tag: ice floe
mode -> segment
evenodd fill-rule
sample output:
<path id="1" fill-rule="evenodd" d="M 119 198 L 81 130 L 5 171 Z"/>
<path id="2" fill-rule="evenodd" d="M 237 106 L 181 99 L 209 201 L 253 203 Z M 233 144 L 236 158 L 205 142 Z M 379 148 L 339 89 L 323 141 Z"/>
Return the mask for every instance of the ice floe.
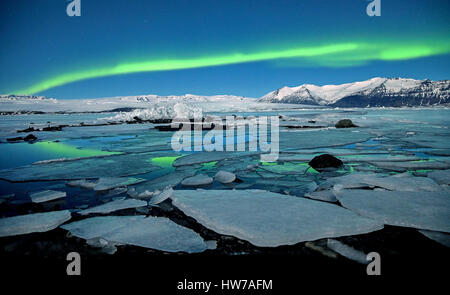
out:
<path id="1" fill-rule="evenodd" d="M 439 184 L 443 184 L 450 185 L 450 169 L 446 170 L 442 170 L 434 171 L 428 173 L 427 176 L 435 181 Z"/>
<path id="2" fill-rule="evenodd" d="M 172 188 L 167 188 L 162 192 L 157 195 L 152 197 L 149 202 L 150 207 L 151 206 L 154 206 L 164 201 L 172 196 L 174 191 Z"/>
<path id="3" fill-rule="evenodd" d="M 66 192 L 57 191 L 49 190 L 44 190 L 46 191 L 42 191 L 33 193 L 30 194 L 31 201 L 35 203 L 39 203 L 49 201 L 66 197 Z"/>
<path id="4" fill-rule="evenodd" d="M 381 229 L 384 225 L 377 221 L 362 217 L 350 211 L 333 204 L 278 194 L 261 190 L 176 190 L 172 198 L 174 205 L 206 227 L 221 234 L 234 236 L 248 241 L 257 246 L 268 247 L 273 247 L 281 245 L 290 245 L 305 241 L 311 241 L 322 238 L 361 234 Z"/>
<path id="5" fill-rule="evenodd" d="M 366 141 L 372 137 L 371 134 L 364 132 L 350 132 L 344 129 L 329 129 L 325 130 L 312 130 L 288 132 L 289 135 L 284 136 L 280 136 L 280 149 L 283 150 L 294 149 L 302 149 L 326 147 L 343 145 Z"/>
<path id="6" fill-rule="evenodd" d="M 362 264 L 368 264 L 367 257 L 367 256 L 364 252 L 357 250 L 352 247 L 345 244 L 337 240 L 333 239 L 327 239 L 327 244 L 328 248 L 345 257 L 352 260 Z"/>
<path id="7" fill-rule="evenodd" d="M 203 174 L 199 174 L 192 177 L 187 178 L 182 181 L 181 184 L 185 186 L 199 186 L 211 184 L 213 182 L 213 178 Z"/>
<path id="8" fill-rule="evenodd" d="M 93 189 L 96 184 L 95 182 L 92 182 L 85 179 L 79 179 L 81 180 L 76 180 L 70 181 L 65 184 L 68 186 L 75 187 L 79 187 L 85 189 Z"/>
<path id="9" fill-rule="evenodd" d="M 85 215 L 94 213 L 98 213 L 103 214 L 112 212 L 124 209 L 134 208 L 138 207 L 147 206 L 147 202 L 145 201 L 133 199 L 118 199 L 113 201 L 97 206 L 86 209 L 79 212 L 78 213 L 82 215 Z"/>
<path id="10" fill-rule="evenodd" d="M 189 165 L 198 164 L 229 159 L 243 156 L 243 153 L 233 152 L 208 152 L 200 153 L 198 152 L 181 157 L 176 159 L 173 164 L 174 167 Z M 248 156 L 252 153 L 247 153 Z"/>
<path id="11" fill-rule="evenodd" d="M 214 175 L 214 180 L 215 180 L 221 183 L 225 184 L 233 182 L 236 178 L 236 175 L 233 173 L 221 170 L 222 171 L 217 172 L 215 176 Z"/>
<path id="12" fill-rule="evenodd" d="M 131 185 L 139 183 L 146 181 L 146 179 L 140 178 L 128 177 L 130 178 L 122 177 L 116 178 L 104 177 L 106 178 L 101 178 L 96 182 L 94 187 L 92 188 L 96 191 L 103 191 L 108 190 L 119 187 Z"/>
<path id="13" fill-rule="evenodd" d="M 429 192 L 423 191 L 419 192 L 399 191 L 385 191 L 355 190 L 348 189 L 339 191 L 336 196 L 340 203 L 345 207 L 363 216 L 369 217 L 384 223 L 384 224 L 445 232 L 450 232 L 450 194 L 449 192 Z"/>
<path id="14" fill-rule="evenodd" d="M 370 162 L 374 165 L 380 168 L 395 171 L 403 172 L 409 170 L 414 170 L 437 169 L 450 169 L 450 163 L 446 163 L 438 161 L 413 161 L 411 162 Z"/>
<path id="15" fill-rule="evenodd" d="M 89 218 L 61 226 L 64 229 L 70 231 L 72 235 L 85 239 L 101 238 L 113 244 L 127 244 L 170 252 L 186 252 L 191 253 L 202 252 L 210 248 L 200 236 L 190 229 L 181 226 L 164 217 L 125 216 L 106 216 Z"/>
<path id="16" fill-rule="evenodd" d="M 424 177 L 405 177 L 405 175 L 400 176 L 387 176 L 383 177 L 373 173 L 352 173 L 344 176 L 329 178 L 325 181 L 331 184 L 335 185 L 335 190 L 351 188 L 376 187 L 394 191 L 408 191 L 412 192 L 417 191 L 441 191 L 443 188 L 431 179 Z"/>
<path id="17" fill-rule="evenodd" d="M 61 211 L 56 211 L 41 213 L 36 213 L 11 217 L 1 218 L 0 221 L 0 237 L 18 235 L 31 233 L 36 232 L 44 232 L 49 231 L 57 227 L 71 218 L 71 213 L 67 210 L 63 210 Z"/>
<path id="18" fill-rule="evenodd" d="M 119 177 L 128 176 L 146 173 L 160 169 L 160 167 L 153 165 L 149 162 L 143 163 L 143 159 L 152 157 L 153 153 L 141 153 L 139 154 L 129 154 L 113 156 L 109 156 L 106 158 L 98 158 L 81 159 L 76 161 L 58 162 L 53 162 L 45 164 L 31 165 L 8 169 L 0 170 L 0 178 L 6 179 L 12 181 L 54 180 L 71 180 L 104 177 Z"/>
<path id="19" fill-rule="evenodd" d="M 307 193 L 304 195 L 305 197 L 317 200 L 329 202 L 337 202 L 337 200 L 332 190 L 319 190 L 321 191 L 316 191 Z"/>
<path id="20" fill-rule="evenodd" d="M 149 194 L 149 197 L 154 195 L 156 192 L 160 192 L 168 187 L 174 187 L 180 183 L 184 179 L 195 175 L 195 169 L 187 169 L 189 170 L 178 171 L 158 177 L 148 181 L 135 185 L 130 188 L 128 192 L 130 196 L 134 197 L 138 197 L 142 194 Z"/>

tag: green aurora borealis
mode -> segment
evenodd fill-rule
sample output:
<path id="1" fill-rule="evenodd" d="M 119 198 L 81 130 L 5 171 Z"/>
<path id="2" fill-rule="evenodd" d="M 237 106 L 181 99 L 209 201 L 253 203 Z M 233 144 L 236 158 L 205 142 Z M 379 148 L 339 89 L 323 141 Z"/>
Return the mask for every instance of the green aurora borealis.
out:
<path id="1" fill-rule="evenodd" d="M 274 50 L 263 50 L 245 53 L 234 53 L 219 55 L 214 54 L 196 57 L 184 58 L 174 58 L 152 59 L 137 61 L 120 61 L 115 64 L 100 65 L 87 70 L 77 71 L 66 70 L 59 75 L 47 77 L 32 85 L 25 86 L 21 89 L 16 89 L 11 93 L 24 94 L 34 94 L 55 87 L 78 81 L 94 78 L 133 73 L 178 70 L 256 62 L 295 59 L 294 63 L 300 66 L 303 61 L 316 66 L 335 67 L 345 67 L 363 64 L 373 61 L 392 61 L 412 59 L 450 53 L 450 40 L 434 40 L 426 42 L 385 42 L 353 42 L 314 46 L 303 46 Z"/>
<path id="2" fill-rule="evenodd" d="M 80 17 L 71 17 L 66 14 L 67 1 L 57 0 L 36 1 L 32 0 L 4 0 L 0 14 L 0 66 L 0 94 L 41 95 L 58 99 L 91 98 L 154 94 L 165 96 L 190 94 L 205 95 L 229 94 L 256 98 L 284 86 L 297 86 L 305 83 L 318 85 L 339 84 L 366 80 L 376 77 L 395 77 L 438 80 L 448 79 L 450 66 L 450 2 L 446 0 L 382 0 L 381 17 L 368 17 L 366 10 L 369 0 L 263 0 L 253 1 L 231 0 L 175 0 L 167 1 L 145 0 L 83 0 Z"/>

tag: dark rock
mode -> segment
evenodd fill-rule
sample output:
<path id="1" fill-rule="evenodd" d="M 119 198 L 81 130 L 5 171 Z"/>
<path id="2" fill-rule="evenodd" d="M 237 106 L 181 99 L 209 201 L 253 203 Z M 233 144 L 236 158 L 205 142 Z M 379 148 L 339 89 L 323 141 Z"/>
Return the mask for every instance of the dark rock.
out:
<path id="1" fill-rule="evenodd" d="M 172 122 L 172 119 L 151 119 L 153 120 L 149 120 L 150 123 L 157 124 L 167 124 Z"/>
<path id="2" fill-rule="evenodd" d="M 357 125 L 353 124 L 353 122 L 349 119 L 341 119 L 343 120 L 339 120 L 335 125 L 336 128 L 347 128 L 358 127 Z"/>
<path id="3" fill-rule="evenodd" d="M 184 124 L 179 124 L 179 126 L 175 126 L 173 127 L 170 125 L 163 125 L 155 126 L 153 127 L 159 131 L 177 131 L 181 129 L 183 125 Z"/>
<path id="4" fill-rule="evenodd" d="M 208 131 L 213 129 L 217 126 L 213 123 L 199 124 L 194 124 L 184 123 L 187 124 L 186 127 L 183 128 L 184 124 L 183 123 L 179 123 L 178 127 L 176 124 L 172 125 L 160 125 L 154 126 L 154 128 L 160 131 L 177 131 L 182 129 L 189 130 L 189 126 L 191 130 L 197 130 Z M 226 126 L 222 126 L 222 129 L 225 130 L 228 128 Z"/>
<path id="5" fill-rule="evenodd" d="M 27 135 L 24 139 L 24 141 L 30 142 L 28 141 L 33 141 L 37 140 L 37 137 L 32 134 Z"/>
<path id="6" fill-rule="evenodd" d="M 319 171 L 328 168 L 337 168 L 343 165 L 343 162 L 337 158 L 331 155 L 327 154 L 323 154 L 313 158 L 308 164 L 313 168 Z"/>
<path id="7" fill-rule="evenodd" d="M 24 133 L 36 131 L 39 131 L 39 129 L 35 129 L 34 127 L 29 127 L 29 128 L 21 130 L 17 130 L 18 133 Z"/>
<path id="8" fill-rule="evenodd" d="M 13 142 L 22 141 L 23 139 L 23 137 L 16 137 L 12 138 L 7 138 L 8 143 L 9 142 Z"/>
<path id="9" fill-rule="evenodd" d="M 136 122 L 141 123 L 143 122 L 143 120 L 137 116 L 134 116 L 133 118 Z"/>
<path id="10" fill-rule="evenodd" d="M 41 130 L 44 131 L 62 131 L 62 128 L 67 126 L 61 125 L 59 126 L 51 126 L 45 127 Z"/>

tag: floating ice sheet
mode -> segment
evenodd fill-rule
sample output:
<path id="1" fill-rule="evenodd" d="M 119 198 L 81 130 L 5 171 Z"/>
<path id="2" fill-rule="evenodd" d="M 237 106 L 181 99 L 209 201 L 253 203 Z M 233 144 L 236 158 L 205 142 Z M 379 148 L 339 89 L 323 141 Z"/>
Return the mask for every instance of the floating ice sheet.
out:
<path id="1" fill-rule="evenodd" d="M 173 166 L 177 167 L 180 166 L 197 164 L 210 162 L 239 157 L 243 157 L 241 156 L 245 155 L 241 152 L 195 152 L 197 153 L 190 154 L 179 158 L 174 161 Z M 245 153 L 248 155 L 256 153 Z"/>
<path id="2" fill-rule="evenodd" d="M 56 211 L 41 213 L 37 213 L 25 215 L 3 218 L 0 219 L 0 237 L 18 235 L 31 233 L 36 232 L 43 232 L 50 231 L 71 218 L 71 213 L 67 209 L 62 211 Z"/>
<path id="3" fill-rule="evenodd" d="M 84 215 L 95 213 L 99 213 L 103 214 L 113 212 L 119 210 L 138 207 L 147 206 L 147 202 L 141 200 L 131 199 L 122 199 L 124 200 L 119 199 L 119 200 L 112 201 L 104 204 L 83 210 L 79 212 L 79 214 Z"/>
<path id="4" fill-rule="evenodd" d="M 449 135 L 449 134 L 442 133 L 440 134 L 417 134 L 410 138 L 403 139 L 406 141 L 423 146 L 430 147 L 438 149 L 442 148 L 443 149 L 449 148 L 450 146 L 448 139 Z"/>
<path id="5" fill-rule="evenodd" d="M 30 197 L 33 203 L 39 203 L 53 200 L 66 197 L 66 192 L 56 191 L 50 190 L 46 190 L 44 191 L 38 192 L 30 194 Z"/>
<path id="6" fill-rule="evenodd" d="M 173 204 L 186 214 L 194 218 L 203 225 L 221 234 L 234 236 L 248 241 L 257 246 L 268 247 L 273 247 L 281 245 L 290 245 L 305 241 L 310 241 L 322 238 L 361 234 L 381 229 L 383 227 L 380 222 L 362 217 L 336 205 L 258 190 L 177 190 L 172 197 Z"/>
<path id="7" fill-rule="evenodd" d="M 98 158 L 82 159 L 75 161 L 71 161 L 55 162 L 43 164 L 32 165 L 9 169 L 0 170 L 0 178 L 6 179 L 12 181 L 52 180 L 66 180 L 105 177 L 117 177 L 128 176 L 147 173 L 161 168 L 145 161 L 155 154 L 149 153 L 142 153 L 140 154 L 130 154 L 114 156 L 110 156 L 103 158 Z"/>
<path id="8" fill-rule="evenodd" d="M 317 200 L 329 202 L 336 202 L 337 200 L 332 190 L 320 190 L 322 191 L 318 191 L 310 192 L 305 194 L 305 197 Z"/>
<path id="9" fill-rule="evenodd" d="M 107 177 L 103 178 L 101 178 L 98 180 L 93 188 L 96 191 L 103 191 L 119 187 L 131 185 L 139 183 L 146 181 L 146 179 L 129 177 L 130 178 L 124 177 L 115 177 L 113 178 Z"/>
<path id="10" fill-rule="evenodd" d="M 89 218 L 62 226 L 62 228 L 68 230 L 75 236 L 85 239 L 102 238 L 113 243 L 127 244 L 171 252 L 177 252 L 181 251 L 191 253 L 201 252 L 209 248 L 203 239 L 196 233 L 190 229 L 181 226 L 166 218 L 160 217 L 128 216 L 108 216 L 104 217 L 97 217 Z"/>
<path id="11" fill-rule="evenodd" d="M 190 170 L 177 171 L 139 184 L 133 186 L 131 189 L 134 189 L 136 194 L 138 195 L 146 191 L 150 192 L 161 191 L 168 187 L 174 187 L 180 183 L 184 179 L 192 176 L 195 174 L 195 170 L 189 169 Z"/>
<path id="12" fill-rule="evenodd" d="M 357 190 L 341 190 L 337 196 L 340 203 L 345 207 L 363 216 L 369 217 L 389 225 L 418 228 L 444 232 L 450 232 L 450 192 L 427 192 L 423 191 L 419 192 L 385 191 Z"/>
<path id="13" fill-rule="evenodd" d="M 66 185 L 74 187 L 79 187 L 85 189 L 93 189 L 96 183 L 94 182 L 88 181 L 84 179 L 79 179 L 81 180 L 75 180 L 67 182 Z"/>
<path id="14" fill-rule="evenodd" d="M 380 168 L 401 172 L 409 170 L 415 170 L 436 169 L 446 169 L 450 168 L 450 164 L 448 163 L 441 162 L 437 161 L 414 161 L 410 162 L 372 162 L 372 164 Z"/>
<path id="15" fill-rule="evenodd" d="M 155 196 L 153 196 L 149 202 L 150 207 L 151 206 L 154 206 L 164 201 L 169 198 L 173 195 L 173 190 L 172 188 L 168 188 L 159 194 Z"/>
<path id="16" fill-rule="evenodd" d="M 372 173 L 354 173 L 343 176 L 331 178 L 327 179 L 327 182 L 335 185 L 335 189 L 370 187 L 378 187 L 394 191 L 441 191 L 443 188 L 431 179 L 424 177 L 406 177 L 390 176 L 382 177 Z"/>
<path id="17" fill-rule="evenodd" d="M 203 174 L 199 174 L 192 177 L 187 178 L 182 181 L 181 184 L 185 186 L 199 186 L 211 184 L 213 182 L 213 178 Z"/>
<path id="18" fill-rule="evenodd" d="M 428 173 L 427 176 L 435 181 L 439 184 L 445 184 L 450 185 L 450 169 L 446 170 L 442 170 L 434 171 Z"/>
<path id="19" fill-rule="evenodd" d="M 280 150 L 289 149 L 294 149 L 296 150 L 301 149 L 325 147 L 345 145 L 360 142 L 364 142 L 373 137 L 371 134 L 358 130 L 329 129 L 325 130 L 313 130 L 289 132 L 282 132 L 280 135 Z M 358 131 L 360 132 L 353 132 Z"/>

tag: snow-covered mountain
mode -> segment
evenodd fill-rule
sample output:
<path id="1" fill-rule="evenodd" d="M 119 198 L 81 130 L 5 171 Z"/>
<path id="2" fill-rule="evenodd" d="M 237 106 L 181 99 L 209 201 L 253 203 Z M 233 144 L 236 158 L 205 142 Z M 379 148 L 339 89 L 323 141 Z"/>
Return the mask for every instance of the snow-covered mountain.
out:
<path id="1" fill-rule="evenodd" d="M 262 102 L 283 103 L 292 103 L 316 105 L 325 105 L 339 107 L 368 107 L 391 106 L 415 106 L 434 105 L 450 103 L 450 80 L 435 81 L 427 80 L 419 80 L 400 78 L 381 78 L 377 77 L 366 81 L 334 85 L 317 86 L 310 84 L 305 84 L 295 87 L 284 87 L 269 93 L 258 100 Z"/>

